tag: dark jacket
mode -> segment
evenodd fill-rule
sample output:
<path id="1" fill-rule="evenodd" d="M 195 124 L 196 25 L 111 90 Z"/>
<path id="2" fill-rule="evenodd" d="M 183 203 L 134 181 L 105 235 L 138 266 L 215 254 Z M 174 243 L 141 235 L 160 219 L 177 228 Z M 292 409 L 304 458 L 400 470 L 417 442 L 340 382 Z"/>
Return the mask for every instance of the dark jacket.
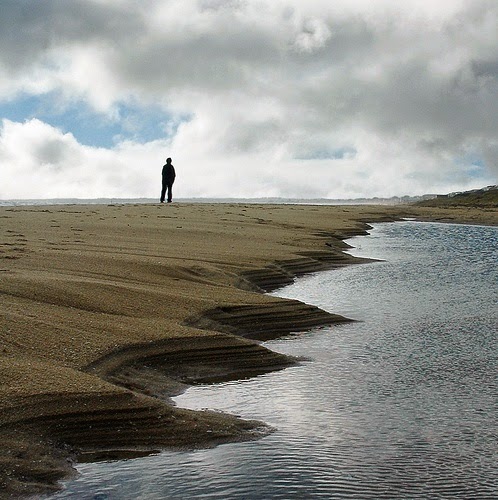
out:
<path id="1" fill-rule="evenodd" d="M 164 182 L 168 184 L 173 184 L 174 181 L 176 176 L 175 170 L 172 164 L 165 164 L 162 169 L 162 176 L 163 182 Z"/>

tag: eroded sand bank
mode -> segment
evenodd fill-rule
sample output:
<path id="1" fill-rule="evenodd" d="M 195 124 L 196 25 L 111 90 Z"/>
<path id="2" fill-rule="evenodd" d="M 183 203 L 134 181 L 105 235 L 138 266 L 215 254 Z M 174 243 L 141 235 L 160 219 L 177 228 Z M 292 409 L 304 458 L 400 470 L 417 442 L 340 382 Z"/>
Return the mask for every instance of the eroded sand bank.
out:
<path id="1" fill-rule="evenodd" d="M 368 222 L 395 220 L 401 217 L 497 225 L 497 210 L 416 208 L 412 207 L 209 204 L 176 204 L 168 205 L 74 205 L 0 208 L 0 494 L 30 494 L 57 488 L 57 481 L 71 473 L 71 460 L 132 456 L 168 447 L 207 446 L 228 441 L 257 438 L 269 430 L 263 424 L 213 412 L 194 412 L 173 407 L 167 399 L 192 383 L 244 377 L 284 368 L 297 361 L 264 348 L 255 339 L 265 339 L 346 319 L 298 302 L 272 297 L 261 293 L 285 284 L 300 274 L 362 261 L 343 254 L 344 238 L 365 232 Z"/>

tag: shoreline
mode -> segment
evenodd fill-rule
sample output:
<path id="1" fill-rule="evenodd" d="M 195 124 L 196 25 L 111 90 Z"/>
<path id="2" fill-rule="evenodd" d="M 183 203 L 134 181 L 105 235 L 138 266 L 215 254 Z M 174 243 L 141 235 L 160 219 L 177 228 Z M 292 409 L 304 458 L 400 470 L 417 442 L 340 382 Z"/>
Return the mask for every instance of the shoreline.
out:
<path id="1" fill-rule="evenodd" d="M 134 456 L 169 448 L 210 446 L 229 441 L 255 439 L 271 431 L 265 424 L 213 412 L 196 412 L 171 406 L 169 398 L 185 390 L 190 384 L 240 378 L 285 368 L 299 361 L 270 351 L 256 341 L 347 320 L 302 303 L 262 294 L 289 283 L 298 275 L 367 261 L 344 254 L 344 239 L 367 232 L 368 222 L 395 221 L 403 217 L 450 222 L 498 224 L 498 211 L 466 209 L 459 211 L 408 206 L 245 205 L 229 204 L 153 205 L 93 205 L 0 207 L 2 243 L 0 250 L 1 304 L 0 409 L 0 485 L 3 493 L 19 496 L 56 491 L 59 481 L 74 473 L 71 462 Z"/>

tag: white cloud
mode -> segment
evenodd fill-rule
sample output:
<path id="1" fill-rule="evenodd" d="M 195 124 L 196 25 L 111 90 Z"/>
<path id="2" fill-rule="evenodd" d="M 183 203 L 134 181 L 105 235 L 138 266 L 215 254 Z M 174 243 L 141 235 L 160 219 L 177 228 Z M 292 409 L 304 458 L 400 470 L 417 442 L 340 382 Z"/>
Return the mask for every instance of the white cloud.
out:
<path id="1" fill-rule="evenodd" d="M 54 128 L 34 119 L 22 124 L 4 120 L 0 132 L 0 160 L 2 180 L 0 187 L 0 199 L 43 198 L 128 197 L 147 197 L 156 195 L 155 182 L 159 176 L 157 162 L 160 152 L 164 150 L 165 145 L 160 142 L 144 144 L 122 143 L 114 149 L 94 148 L 79 144 L 72 135 Z"/>
<path id="2" fill-rule="evenodd" d="M 385 196 L 465 189 L 496 182 L 498 171 L 498 55 L 498 4 L 493 0 L 401 1 L 338 0 L 334 2 L 315 0 L 174 0 L 116 1 L 88 0 L 42 2 L 35 4 L 26 0 L 5 0 L 0 21 L 0 98 L 15 100 L 20 92 L 43 97 L 44 93 L 57 91 L 63 101 L 81 100 L 103 115 L 117 119 L 119 103 L 133 102 L 162 109 L 170 116 L 191 116 L 176 130 L 176 135 L 144 144 L 126 141 L 108 149 L 80 145 L 73 136 L 34 119 L 24 123 L 4 122 L 0 138 L 1 198 L 71 196 L 156 196 L 157 172 L 166 156 L 173 156 L 178 171 L 177 196 Z"/>

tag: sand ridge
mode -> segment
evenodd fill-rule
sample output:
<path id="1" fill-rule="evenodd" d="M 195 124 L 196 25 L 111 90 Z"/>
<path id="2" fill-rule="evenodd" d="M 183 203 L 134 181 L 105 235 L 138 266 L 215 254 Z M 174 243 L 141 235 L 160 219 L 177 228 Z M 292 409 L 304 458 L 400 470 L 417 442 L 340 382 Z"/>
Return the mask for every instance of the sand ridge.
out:
<path id="1" fill-rule="evenodd" d="M 369 222 L 395 220 L 405 216 L 451 221 L 496 224 L 496 211 L 427 209 L 418 207 L 213 204 L 73 205 L 0 208 L 0 445 L 0 482 L 3 492 L 19 495 L 57 487 L 57 481 L 71 470 L 66 457 L 105 457 L 140 453 L 170 446 L 198 446 L 239 439 L 251 439 L 269 431 L 264 424 L 209 412 L 192 412 L 172 407 L 167 399 L 192 383 L 242 377 L 286 367 L 297 361 L 272 352 L 251 339 L 264 339 L 346 319 L 294 301 L 275 298 L 261 293 L 291 282 L 296 275 L 362 261 L 345 255 L 343 239 L 367 231 Z"/>

